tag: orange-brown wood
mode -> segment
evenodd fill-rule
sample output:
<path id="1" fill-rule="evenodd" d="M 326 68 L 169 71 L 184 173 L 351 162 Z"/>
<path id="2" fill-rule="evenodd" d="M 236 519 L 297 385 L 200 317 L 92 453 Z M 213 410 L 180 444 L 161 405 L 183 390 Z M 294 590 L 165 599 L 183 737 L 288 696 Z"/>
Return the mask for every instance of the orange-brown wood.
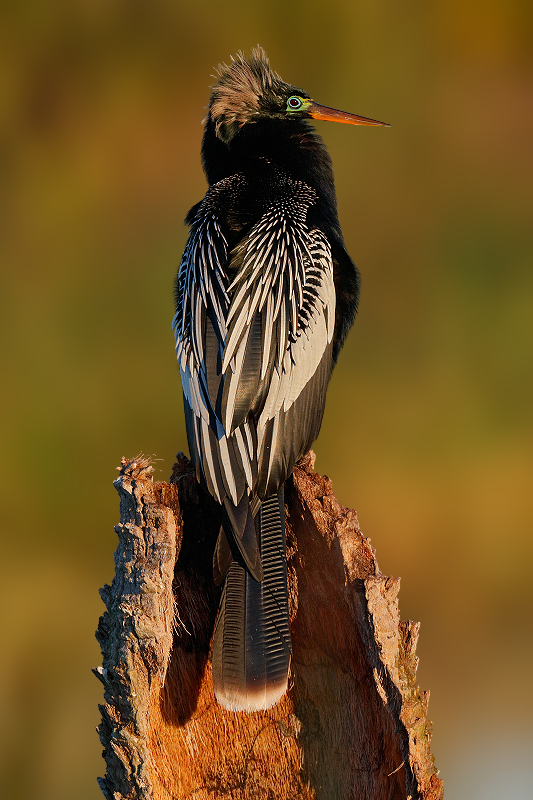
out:
<path id="1" fill-rule="evenodd" d="M 220 592 L 212 582 L 212 554 L 219 527 L 218 508 L 198 487 L 188 461 L 180 455 L 170 484 L 154 483 L 147 460 L 124 461 L 116 486 L 121 496 L 121 519 L 114 585 L 102 591 L 108 608 L 98 630 L 105 663 L 97 672 L 106 689 L 100 733 L 109 770 L 99 784 L 107 798 L 153 798 L 157 800 L 231 798 L 296 798 L 378 800 L 415 799 L 436 800 L 444 795 L 430 751 L 430 725 L 427 721 L 427 696 L 415 686 L 417 623 L 400 622 L 397 601 L 399 580 L 381 575 L 368 540 L 361 533 L 355 512 L 341 507 L 334 497 L 330 481 L 314 472 L 312 453 L 298 465 L 286 488 L 289 597 L 293 651 L 289 691 L 271 710 L 247 714 L 224 711 L 214 699 L 211 677 L 210 644 Z"/>

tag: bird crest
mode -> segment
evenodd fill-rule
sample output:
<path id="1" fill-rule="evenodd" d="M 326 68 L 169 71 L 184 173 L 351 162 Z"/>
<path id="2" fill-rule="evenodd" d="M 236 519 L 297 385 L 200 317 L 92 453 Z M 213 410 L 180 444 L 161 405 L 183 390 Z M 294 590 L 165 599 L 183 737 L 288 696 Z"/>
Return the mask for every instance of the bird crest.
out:
<path id="1" fill-rule="evenodd" d="M 230 65 L 223 63 L 217 67 L 218 81 L 213 90 L 209 105 L 209 113 L 215 125 L 216 135 L 225 141 L 229 140 L 240 127 L 259 114 L 262 108 L 262 99 L 277 93 L 287 84 L 273 71 L 264 50 L 258 46 L 252 50 L 250 58 L 246 59 L 243 52 L 240 50 Z"/>

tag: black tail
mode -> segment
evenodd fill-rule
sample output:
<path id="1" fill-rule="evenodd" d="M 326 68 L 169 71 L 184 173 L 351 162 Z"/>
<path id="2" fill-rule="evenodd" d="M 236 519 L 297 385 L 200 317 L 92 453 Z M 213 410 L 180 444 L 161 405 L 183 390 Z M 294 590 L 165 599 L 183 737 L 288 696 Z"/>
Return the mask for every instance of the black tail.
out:
<path id="1" fill-rule="evenodd" d="M 269 708 L 281 698 L 287 688 L 291 650 L 288 605 L 287 572 L 283 487 L 277 493 L 262 503 L 258 516 L 259 535 L 263 580 L 257 581 L 249 571 L 239 553 L 235 552 L 225 579 L 216 626 L 213 649 L 213 681 L 215 694 L 220 704 L 228 710 L 256 711 Z"/>

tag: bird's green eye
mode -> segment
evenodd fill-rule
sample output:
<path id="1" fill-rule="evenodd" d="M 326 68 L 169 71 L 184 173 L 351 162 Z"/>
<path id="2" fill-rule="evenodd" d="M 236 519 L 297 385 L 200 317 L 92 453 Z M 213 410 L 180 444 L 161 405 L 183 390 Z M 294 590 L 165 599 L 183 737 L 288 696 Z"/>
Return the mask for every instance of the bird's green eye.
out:
<path id="1" fill-rule="evenodd" d="M 287 110 L 292 111 L 300 110 L 303 104 L 301 98 L 297 96 L 290 96 L 287 101 Z"/>

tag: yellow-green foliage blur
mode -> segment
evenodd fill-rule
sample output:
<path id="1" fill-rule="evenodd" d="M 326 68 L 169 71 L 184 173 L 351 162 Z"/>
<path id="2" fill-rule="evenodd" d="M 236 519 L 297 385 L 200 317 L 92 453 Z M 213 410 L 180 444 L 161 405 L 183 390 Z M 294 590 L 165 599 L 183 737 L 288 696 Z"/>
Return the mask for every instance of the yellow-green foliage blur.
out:
<path id="1" fill-rule="evenodd" d="M 96 778 L 105 769 L 95 728 L 103 690 L 89 670 L 101 662 L 93 632 L 103 609 L 97 589 L 112 578 L 119 501 L 111 483 L 121 456 L 142 452 L 159 457 L 157 479 L 168 477 L 176 451 L 187 448 L 171 328 L 173 280 L 187 235 L 182 219 L 206 189 L 200 162 L 201 125 L 216 64 L 261 43 L 282 78 L 307 90 L 318 102 L 392 123 L 390 130 L 317 123 L 333 157 L 341 222 L 349 251 L 363 273 L 360 313 L 334 373 L 317 451 L 317 470 L 330 476 L 341 503 L 357 509 L 363 530 L 373 541 L 383 573 L 402 576 L 401 616 L 421 621 L 419 684 L 431 691 L 430 716 L 434 721 L 433 749 L 449 796 L 457 800 L 526 799 L 531 785 L 531 674 L 533 248 L 533 67 L 528 42 L 532 5 L 524 0 L 486 0 L 281 2 L 132 0 L 10 1 L 3 3 L 0 31 L 0 87 L 2 414 L 2 655 L 0 659 L 2 796 L 9 800 L 97 800 Z"/>

